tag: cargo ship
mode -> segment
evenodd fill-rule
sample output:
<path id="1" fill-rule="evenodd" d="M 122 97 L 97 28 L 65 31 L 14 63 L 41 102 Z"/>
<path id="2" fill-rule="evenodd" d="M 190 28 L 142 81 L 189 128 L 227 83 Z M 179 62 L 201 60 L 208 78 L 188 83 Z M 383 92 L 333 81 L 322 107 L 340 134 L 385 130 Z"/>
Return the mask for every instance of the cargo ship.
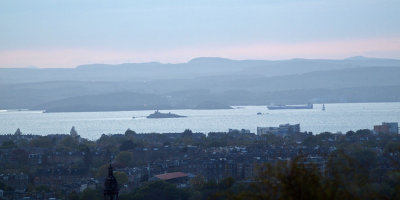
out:
<path id="1" fill-rule="evenodd" d="M 313 109 L 313 104 L 311 103 L 303 105 L 271 105 L 266 107 L 270 110 L 274 110 L 289 109 Z"/>

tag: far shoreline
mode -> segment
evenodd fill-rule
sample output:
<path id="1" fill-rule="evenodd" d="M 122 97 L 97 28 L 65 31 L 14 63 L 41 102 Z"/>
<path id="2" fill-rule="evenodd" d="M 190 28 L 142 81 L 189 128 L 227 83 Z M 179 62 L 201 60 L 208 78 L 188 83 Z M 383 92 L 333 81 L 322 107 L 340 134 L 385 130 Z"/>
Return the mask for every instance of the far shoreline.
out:
<path id="1" fill-rule="evenodd" d="M 158 110 L 162 111 L 181 110 L 200 110 L 198 111 L 205 110 L 225 110 L 240 109 L 244 107 L 255 106 L 269 106 L 266 104 L 262 104 L 264 105 L 232 105 L 228 106 L 231 108 L 204 108 L 200 109 L 191 107 L 180 107 L 172 108 L 166 109 L 168 108 L 164 108 L 156 109 L 158 108 L 130 109 L 110 109 L 100 110 L 102 109 L 96 110 L 74 110 L 64 111 L 32 110 L 23 108 L 19 109 L 0 109 L 0 112 L 32 112 L 53 113 L 81 113 L 102 112 L 120 112 L 141 111 L 153 111 Z M 396 103 L 400 103 L 400 101 L 374 102 L 369 101 L 365 102 L 324 102 L 326 103 L 321 102 L 313 103 L 315 105 L 319 105 L 326 104 L 324 105 L 337 104 L 362 104 L 360 103 L 367 104 L 375 104 Z"/>

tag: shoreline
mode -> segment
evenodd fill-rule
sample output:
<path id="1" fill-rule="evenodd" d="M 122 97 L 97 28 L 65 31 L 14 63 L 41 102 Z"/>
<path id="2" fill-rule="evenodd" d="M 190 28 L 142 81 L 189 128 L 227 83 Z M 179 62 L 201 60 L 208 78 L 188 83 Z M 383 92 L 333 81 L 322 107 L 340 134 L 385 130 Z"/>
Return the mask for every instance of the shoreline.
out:
<path id="1" fill-rule="evenodd" d="M 225 110 L 240 109 L 244 107 L 255 106 L 268 106 L 268 104 L 253 105 L 249 104 L 251 105 L 229 105 L 230 108 L 204 108 L 198 109 L 200 108 L 186 107 L 165 108 L 159 109 L 155 108 L 155 109 L 151 108 L 147 109 L 111 109 L 101 110 L 103 109 L 95 110 L 82 110 L 84 111 L 78 110 L 61 111 L 37 110 L 32 110 L 23 108 L 19 109 L 0 109 L 0 112 L 32 112 L 53 113 L 84 113 L 105 112 L 119 112 L 140 111 L 151 111 L 158 110 L 162 111 L 177 110 L 196 110 L 200 111 L 205 110 Z M 361 101 L 359 102 L 322 102 L 312 103 L 315 105 L 319 105 L 326 104 L 324 105 L 337 104 L 375 104 L 396 103 L 400 103 L 400 101 L 385 101 L 381 102 L 379 101 L 375 102 L 371 101 Z"/>

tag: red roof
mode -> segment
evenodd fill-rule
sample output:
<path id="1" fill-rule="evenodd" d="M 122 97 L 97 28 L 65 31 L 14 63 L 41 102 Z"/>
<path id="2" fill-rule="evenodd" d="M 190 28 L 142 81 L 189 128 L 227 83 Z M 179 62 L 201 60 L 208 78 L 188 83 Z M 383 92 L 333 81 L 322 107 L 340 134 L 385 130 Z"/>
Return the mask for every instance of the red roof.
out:
<path id="1" fill-rule="evenodd" d="M 181 172 L 175 172 L 171 173 L 167 173 L 163 174 L 155 175 L 156 178 L 163 180 L 168 180 L 178 178 L 187 177 L 188 175 L 188 174 Z"/>

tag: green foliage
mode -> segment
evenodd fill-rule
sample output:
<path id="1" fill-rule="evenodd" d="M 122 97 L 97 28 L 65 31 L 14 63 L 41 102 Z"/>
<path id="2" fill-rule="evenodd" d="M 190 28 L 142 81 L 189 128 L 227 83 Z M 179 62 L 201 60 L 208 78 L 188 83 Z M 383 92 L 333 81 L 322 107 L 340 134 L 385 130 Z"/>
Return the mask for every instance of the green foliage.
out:
<path id="1" fill-rule="evenodd" d="M 89 147 L 87 145 L 83 144 L 79 144 L 79 145 L 78 149 L 79 147 L 80 152 L 84 152 L 83 161 L 86 166 L 91 166 L 93 161 L 93 157 L 92 152 L 91 152 Z"/>
<path id="2" fill-rule="evenodd" d="M 103 196 L 101 191 L 90 189 L 88 188 L 84 190 L 81 197 L 81 200 L 88 200 L 103 199 Z"/>
<path id="3" fill-rule="evenodd" d="M 50 188 L 45 185 L 41 185 L 39 186 L 38 186 L 34 189 L 38 192 L 50 192 L 51 191 Z"/>
<path id="4" fill-rule="evenodd" d="M 125 136 L 131 136 L 136 134 L 136 132 L 130 129 L 127 129 L 125 132 Z"/>
<path id="5" fill-rule="evenodd" d="M 387 153 L 395 153 L 400 154 L 400 143 L 398 142 L 389 142 L 385 145 L 384 150 L 384 152 Z"/>
<path id="6" fill-rule="evenodd" d="M 137 143 L 136 145 L 132 140 L 127 140 L 123 142 L 119 148 L 120 152 L 121 151 L 131 150 L 137 147 Z"/>
<path id="7" fill-rule="evenodd" d="M 361 130 L 357 130 L 355 134 L 355 135 L 362 136 L 367 136 L 372 134 L 372 131 L 368 129 L 359 129 Z"/>
<path id="8" fill-rule="evenodd" d="M 338 189 L 336 183 L 324 178 L 316 168 L 310 168 L 300 163 L 298 159 L 296 159 L 291 162 L 279 162 L 275 165 L 270 165 L 266 164 L 260 167 L 260 171 L 254 183 L 251 184 L 249 188 L 234 197 L 238 199 L 244 198 L 247 199 L 322 199 L 347 199 L 352 198 L 351 194 L 345 190 Z"/>
<path id="9" fill-rule="evenodd" d="M 203 195 L 202 199 L 206 199 L 205 198 L 214 200 L 221 199 L 221 200 L 226 199 L 233 199 L 236 194 L 237 194 L 238 190 L 233 189 L 232 186 L 234 185 L 235 181 L 232 177 L 228 177 L 222 180 L 216 185 L 213 183 L 204 188 L 203 189 Z"/>
<path id="10" fill-rule="evenodd" d="M 184 129 L 186 130 L 182 133 L 182 137 L 192 137 L 193 133 L 190 129 Z"/>
<path id="11" fill-rule="evenodd" d="M 325 132 L 321 133 L 317 135 L 313 136 L 317 138 L 316 139 L 320 141 L 323 140 L 328 140 L 328 139 L 333 137 L 334 135 L 332 133 L 328 132 Z"/>
<path id="12" fill-rule="evenodd" d="M 128 165 L 132 162 L 133 156 L 134 155 L 130 152 L 126 151 L 123 151 L 119 152 L 119 153 L 116 158 L 117 161 L 126 164 L 124 165 Z"/>
<path id="13" fill-rule="evenodd" d="M 4 183 L 0 181 L 0 189 L 4 191 L 14 191 L 14 188 L 11 187 Z"/>
<path id="14" fill-rule="evenodd" d="M 114 171 L 114 176 L 116 179 L 119 185 L 124 185 L 128 183 L 128 177 L 126 173 L 124 172 L 116 171 L 115 173 Z"/>
<path id="15" fill-rule="evenodd" d="M 119 146 L 121 142 L 120 140 L 125 140 L 125 138 L 123 137 L 116 137 L 114 134 L 114 136 L 102 134 L 102 136 L 96 141 L 97 145 L 101 146 L 102 148 L 107 149 L 107 151 L 114 153 L 118 151 L 118 146 Z"/>
<path id="16" fill-rule="evenodd" d="M 178 143 L 186 145 L 192 145 L 194 144 L 193 137 L 192 139 L 193 135 L 193 134 L 191 130 L 190 129 L 186 129 L 182 134 L 180 139 L 178 139 Z"/>
<path id="17" fill-rule="evenodd" d="M 346 132 L 346 136 L 354 136 L 356 133 L 354 131 L 350 130 L 351 131 Z"/>
<path id="18" fill-rule="evenodd" d="M 278 146 L 283 144 L 283 138 L 279 136 L 278 136 L 275 134 L 266 134 L 262 135 L 262 136 L 268 145 L 276 145 Z"/>
<path id="19" fill-rule="evenodd" d="M 146 199 L 157 200 L 184 200 L 189 199 L 189 194 L 186 190 L 178 188 L 174 185 L 163 181 L 157 181 L 155 182 L 151 182 L 148 184 L 127 195 L 121 195 L 119 199 L 122 200 L 142 200 Z"/>
<path id="20" fill-rule="evenodd" d="M 96 173 L 95 174 L 96 178 L 103 178 L 107 176 L 109 164 L 105 164 L 103 165 L 97 169 Z"/>
<path id="21" fill-rule="evenodd" d="M 218 186 L 220 189 L 225 190 L 231 188 L 235 182 L 235 179 L 231 177 L 228 177 L 224 179 L 218 184 Z"/>
<path id="22" fill-rule="evenodd" d="M 400 189 L 400 147 L 398 135 L 380 134 L 376 135 L 367 130 L 349 131 L 346 135 L 337 133 L 333 134 L 328 132 L 317 135 L 303 135 L 305 138 L 301 144 L 297 143 L 297 136 L 281 137 L 270 133 L 256 138 L 224 133 L 211 133 L 206 137 L 200 139 L 189 130 L 185 130 L 181 136 L 174 139 L 161 134 L 149 134 L 145 137 L 127 131 L 126 135 L 104 135 L 96 142 L 79 142 L 71 136 L 63 136 L 61 141 L 47 137 L 35 137 L 30 141 L 6 141 L 0 146 L 9 152 L 11 162 L 3 164 L 1 173 L 14 173 L 23 172 L 31 176 L 38 166 L 29 166 L 27 160 L 28 152 L 16 148 L 19 146 L 52 148 L 82 152 L 83 157 L 79 156 L 67 165 L 71 168 L 77 167 L 87 167 L 98 178 L 104 178 L 107 174 L 109 164 L 105 164 L 111 155 L 117 155 L 115 160 L 129 166 L 144 166 L 146 162 L 162 159 L 168 159 L 168 151 L 144 151 L 134 150 L 138 146 L 142 146 L 154 148 L 164 145 L 173 146 L 198 143 L 201 148 L 252 144 L 257 146 L 268 145 L 298 148 L 302 146 L 309 148 L 319 145 L 324 152 L 316 152 L 327 160 L 324 173 L 309 164 L 302 164 L 302 160 L 298 159 L 291 162 L 280 162 L 275 165 L 262 165 L 259 173 L 255 179 L 236 181 L 232 178 L 227 178 L 218 182 L 205 180 L 203 176 L 198 176 L 190 181 L 191 189 L 182 189 L 168 183 L 162 182 L 147 183 L 149 176 L 145 173 L 141 178 L 142 186 L 128 194 L 122 195 L 120 199 L 243 199 L 399 199 Z M 67 199 L 97 199 L 101 191 L 88 190 L 83 193 L 71 193 Z M 114 175 L 121 186 L 128 183 L 128 178 L 125 173 L 116 171 Z M 179 148 L 178 154 L 188 154 L 193 152 L 192 147 Z M 99 156 L 90 151 L 94 149 L 100 149 L 107 152 Z M 338 150 L 330 153 L 331 149 L 325 148 L 334 145 Z M 29 191 L 41 190 L 40 187 L 35 188 L 33 184 Z M 0 184 L 0 188 L 10 189 L 4 183 Z M 46 154 L 41 157 L 46 164 Z M 385 168 L 390 165 L 391 169 Z"/>
<path id="23" fill-rule="evenodd" d="M 359 145 L 351 145 L 346 147 L 346 151 L 340 149 L 332 154 L 327 164 L 327 176 L 334 180 L 342 186 L 346 186 L 352 194 L 363 199 L 370 198 L 368 197 L 376 196 L 376 192 L 371 189 L 372 185 L 371 184 L 372 182 L 370 178 L 371 171 L 377 161 L 376 153 L 370 150 Z"/>
<path id="24" fill-rule="evenodd" d="M 203 142 L 202 140 L 201 146 L 210 147 L 216 147 L 235 146 L 239 146 L 252 144 L 254 142 L 254 138 L 250 136 L 234 136 L 233 134 L 229 134 L 218 132 L 210 132 L 207 137 Z"/>
<path id="25" fill-rule="evenodd" d="M 1 148 L 6 149 L 10 149 L 18 147 L 17 146 L 14 142 L 10 140 L 11 141 L 4 141 L 2 144 Z"/>
<path id="26" fill-rule="evenodd" d="M 25 151 L 21 149 L 17 149 L 13 151 L 12 152 L 12 158 L 21 166 L 29 164 L 26 162 L 28 159 L 28 153 Z"/>
<path id="27" fill-rule="evenodd" d="M 149 180 L 149 175 L 147 174 L 143 174 L 140 179 L 140 182 L 145 182 Z"/>
<path id="28" fill-rule="evenodd" d="M 190 180 L 190 184 L 193 188 L 198 190 L 202 188 L 205 184 L 206 182 L 203 176 L 199 175 L 195 176 L 194 178 Z"/>
<path id="29" fill-rule="evenodd" d="M 114 138 L 108 135 L 102 134 L 102 135 L 96 142 L 101 145 L 117 144 L 116 143 L 116 142 Z"/>
<path id="30" fill-rule="evenodd" d="M 77 139 L 71 136 L 66 136 L 62 139 L 61 144 L 62 146 L 68 149 L 77 149 L 79 144 L 77 140 L 75 140 Z"/>
<path id="31" fill-rule="evenodd" d="M 53 142 L 52 141 L 49 137 L 45 136 L 41 136 L 36 138 L 31 141 L 31 145 L 34 147 L 49 148 L 53 146 Z"/>
<path id="32" fill-rule="evenodd" d="M 17 141 L 16 142 L 16 146 L 19 147 L 28 147 L 30 145 L 30 141 L 26 139 L 21 139 Z"/>
<path id="33" fill-rule="evenodd" d="M 80 200 L 80 197 L 78 193 L 74 191 L 72 192 L 69 194 L 68 193 L 67 199 L 70 200 Z"/>

